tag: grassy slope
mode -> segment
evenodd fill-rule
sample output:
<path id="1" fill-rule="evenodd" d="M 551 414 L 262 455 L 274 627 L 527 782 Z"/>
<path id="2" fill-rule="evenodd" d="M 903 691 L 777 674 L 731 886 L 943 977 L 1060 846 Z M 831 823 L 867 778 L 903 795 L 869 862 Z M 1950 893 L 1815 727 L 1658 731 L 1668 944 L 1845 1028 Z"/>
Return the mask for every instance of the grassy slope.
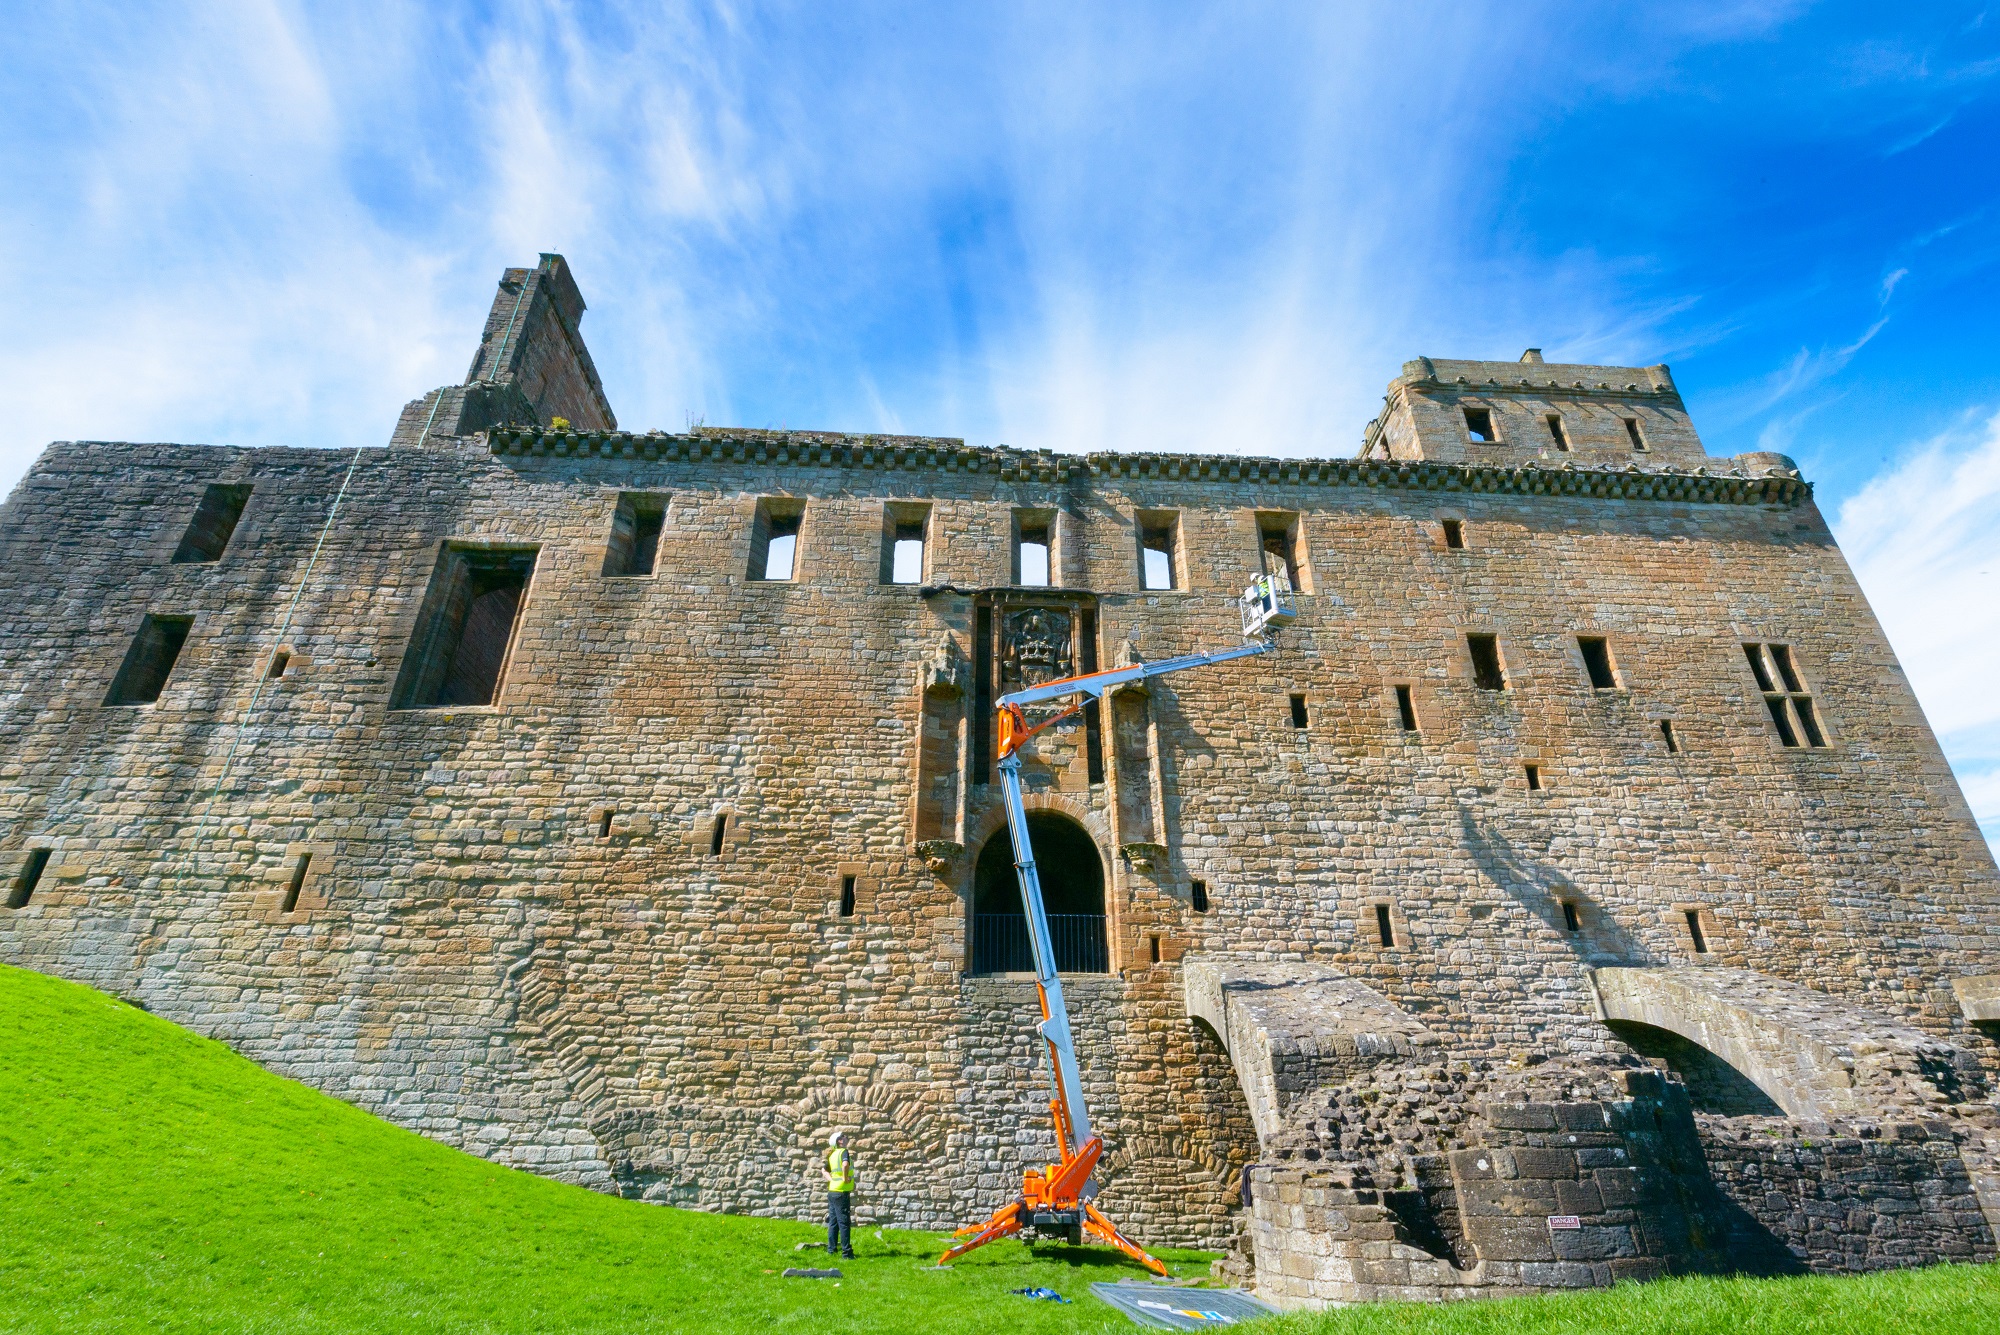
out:
<path id="1" fill-rule="evenodd" d="M 1071 1331 L 1135 1329 L 1087 1296 L 1087 1281 L 1136 1275 L 1100 1249 L 1049 1251 L 1039 1260 L 1016 1243 L 987 1248 L 946 1273 L 925 1272 L 938 1240 L 916 1233 L 865 1234 L 841 1284 L 783 1280 L 773 1272 L 804 1261 L 792 1244 L 819 1235 L 812 1225 L 696 1214 L 625 1202 L 498 1167 L 424 1140 L 256 1067 L 220 1046 L 87 989 L 0 965 L 0 1329 L 333 1330 Z M 1357 1309 L 1275 1323 L 1291 1332 L 1637 1330 L 1675 1332 L 2000 1330 L 2000 1267 L 1970 1267 L 1841 1281 L 1687 1282 L 1525 1303 Z M 1068 1307 L 1029 1302 L 1005 1291 L 1044 1284 L 1078 1300 Z"/>

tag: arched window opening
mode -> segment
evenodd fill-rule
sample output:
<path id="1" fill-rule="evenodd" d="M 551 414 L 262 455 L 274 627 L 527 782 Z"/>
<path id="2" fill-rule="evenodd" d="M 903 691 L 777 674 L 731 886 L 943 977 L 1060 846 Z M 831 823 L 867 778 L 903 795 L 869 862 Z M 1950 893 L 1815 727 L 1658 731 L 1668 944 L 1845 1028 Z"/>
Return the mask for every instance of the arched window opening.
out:
<path id="1" fill-rule="evenodd" d="M 1783 1110 L 1766 1092 L 1729 1062 L 1704 1046 L 1671 1031 L 1632 1021 L 1610 1021 L 1609 1026 L 1616 1036 L 1641 1056 L 1665 1061 L 1687 1088 L 1694 1111 L 1729 1116 L 1784 1116 Z"/>
<path id="2" fill-rule="evenodd" d="M 1106 929 L 1103 864 L 1095 840 L 1073 820 L 1051 811 L 1032 812 L 1027 817 L 1058 972 L 1101 973 L 1110 971 Z M 1003 826 L 985 844 L 975 865 L 970 970 L 975 973 L 1033 972 L 1033 958 L 1014 865 L 1014 854 L 1010 832 Z"/>

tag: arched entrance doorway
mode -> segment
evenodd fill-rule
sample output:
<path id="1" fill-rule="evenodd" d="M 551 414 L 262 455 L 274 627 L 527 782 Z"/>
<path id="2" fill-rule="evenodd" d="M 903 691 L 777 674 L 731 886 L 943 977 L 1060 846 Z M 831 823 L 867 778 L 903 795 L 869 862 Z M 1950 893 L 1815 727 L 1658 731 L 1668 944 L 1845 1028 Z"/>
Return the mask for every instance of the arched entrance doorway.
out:
<path id="1" fill-rule="evenodd" d="M 1054 811 L 1035 811 L 1027 816 L 1058 972 L 1109 972 L 1103 864 L 1095 841 L 1078 823 Z M 1014 852 L 1010 833 L 1004 825 L 984 844 L 975 867 L 971 930 L 971 973 L 1031 972 L 1034 964 L 1014 866 Z"/>

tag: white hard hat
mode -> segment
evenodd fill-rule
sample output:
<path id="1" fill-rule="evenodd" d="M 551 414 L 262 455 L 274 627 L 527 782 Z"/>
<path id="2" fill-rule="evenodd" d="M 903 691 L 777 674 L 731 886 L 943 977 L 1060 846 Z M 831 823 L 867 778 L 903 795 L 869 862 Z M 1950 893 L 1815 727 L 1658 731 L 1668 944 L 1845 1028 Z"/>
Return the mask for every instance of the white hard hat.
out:
<path id="1" fill-rule="evenodd" d="M 837 1145 L 845 1138 L 846 1132 L 841 1129 L 835 1129 L 829 1134 L 828 1143 Z"/>

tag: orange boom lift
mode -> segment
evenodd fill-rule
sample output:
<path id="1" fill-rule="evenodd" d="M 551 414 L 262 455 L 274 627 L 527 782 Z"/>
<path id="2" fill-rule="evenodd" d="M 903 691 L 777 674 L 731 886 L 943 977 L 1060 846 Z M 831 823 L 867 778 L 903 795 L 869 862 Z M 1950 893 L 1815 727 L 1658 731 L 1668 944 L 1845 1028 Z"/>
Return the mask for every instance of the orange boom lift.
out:
<path id="1" fill-rule="evenodd" d="M 1042 730 L 1081 711 L 1085 702 L 1120 684 L 1267 652 L 1274 647 L 1269 635 L 1296 617 L 1288 581 L 1281 574 L 1259 576 L 1239 599 L 1243 631 L 1249 643 L 1213 653 L 1190 655 L 1062 679 L 1008 694 L 998 701 L 998 768 L 1033 957 L 1042 1020 L 1036 1029 L 1046 1045 L 1053 1089 L 1050 1104 L 1059 1162 L 1026 1170 L 1020 1197 L 996 1210 L 986 1221 L 956 1231 L 958 1242 L 940 1257 L 940 1266 L 989 1242 L 1015 1234 L 1058 1237 L 1077 1244 L 1088 1238 L 1114 1246 L 1156 1274 L 1167 1276 L 1167 1267 L 1126 1236 L 1092 1203 L 1098 1189 L 1090 1178 L 1105 1146 L 1091 1127 L 1033 855 L 1022 796 L 1020 748 Z M 1025 712 L 1030 706 L 1068 700 L 1069 704 L 1030 727 Z"/>

